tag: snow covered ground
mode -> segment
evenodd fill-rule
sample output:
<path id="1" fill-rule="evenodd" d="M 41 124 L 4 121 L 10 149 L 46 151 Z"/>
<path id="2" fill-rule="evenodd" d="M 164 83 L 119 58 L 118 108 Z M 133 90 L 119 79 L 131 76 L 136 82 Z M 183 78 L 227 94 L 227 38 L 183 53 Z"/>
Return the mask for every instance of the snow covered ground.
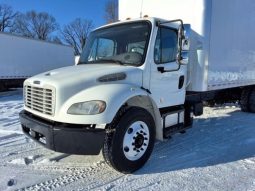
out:
<path id="1" fill-rule="evenodd" d="M 97 156 L 83 156 L 69 155 L 58 153 L 48 150 L 28 139 L 22 134 L 18 118 L 18 114 L 22 109 L 22 90 L 0 93 L 0 190 L 62 190 L 178 190 L 226 190 L 255 191 L 255 114 L 243 113 L 239 108 L 234 105 L 221 106 L 212 108 L 205 108 L 204 115 L 196 118 L 192 129 L 188 130 L 186 134 L 177 134 L 170 139 L 164 142 L 157 142 L 152 155 L 150 159 L 144 167 L 133 174 L 128 175 L 124 175 L 113 170 L 105 164 L 101 155 Z"/>

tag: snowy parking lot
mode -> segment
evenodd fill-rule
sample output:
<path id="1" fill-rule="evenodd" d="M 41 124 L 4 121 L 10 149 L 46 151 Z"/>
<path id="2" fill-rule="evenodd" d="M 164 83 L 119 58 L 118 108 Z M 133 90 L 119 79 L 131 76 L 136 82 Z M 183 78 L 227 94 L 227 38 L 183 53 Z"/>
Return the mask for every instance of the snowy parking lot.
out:
<path id="1" fill-rule="evenodd" d="M 170 139 L 163 142 L 157 142 L 151 157 L 144 167 L 133 174 L 125 175 L 117 172 L 110 168 L 103 160 L 102 155 L 96 156 L 84 156 L 70 155 L 54 152 L 46 149 L 27 138 L 22 134 L 18 117 L 18 113 L 22 110 L 22 89 L 0 93 L 0 190 L 57 190 L 193 190 L 226 190 L 255 191 L 255 114 L 241 112 L 239 107 L 233 104 L 229 104 L 210 108 L 206 107 L 202 116 L 195 118 L 193 128 L 189 130 L 184 134 L 177 134 Z"/>

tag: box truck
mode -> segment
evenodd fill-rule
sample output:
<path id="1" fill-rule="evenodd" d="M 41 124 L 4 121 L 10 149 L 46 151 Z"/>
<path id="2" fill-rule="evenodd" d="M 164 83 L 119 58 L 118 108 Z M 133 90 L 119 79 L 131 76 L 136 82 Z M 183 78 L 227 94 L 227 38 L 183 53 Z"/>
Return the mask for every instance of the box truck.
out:
<path id="1" fill-rule="evenodd" d="M 119 0 L 119 15 L 120 21 L 98 28 L 91 33 L 79 61 L 78 65 L 46 72 L 28 79 L 24 84 L 24 96 L 25 108 L 20 114 L 20 119 L 24 133 L 47 148 L 63 153 L 92 155 L 99 154 L 101 150 L 106 162 L 115 169 L 124 173 L 130 173 L 142 167 L 146 162 L 151 154 L 156 140 L 163 141 L 175 133 L 183 132 L 192 126 L 193 115 L 198 116 L 203 114 L 203 101 L 223 101 L 236 100 L 240 101 L 242 110 L 246 112 L 255 112 L 255 47 L 253 41 L 255 37 L 255 14 L 254 10 L 255 1 L 249 0 L 216 1 L 211 0 Z"/>
<path id="2" fill-rule="evenodd" d="M 0 89 L 4 89 L 14 87 L 22 87 L 23 83 L 25 79 L 40 73 L 61 67 L 74 65 L 74 55 L 72 47 L 67 46 L 48 42 L 39 40 L 32 39 L 14 35 L 0 32 Z"/>

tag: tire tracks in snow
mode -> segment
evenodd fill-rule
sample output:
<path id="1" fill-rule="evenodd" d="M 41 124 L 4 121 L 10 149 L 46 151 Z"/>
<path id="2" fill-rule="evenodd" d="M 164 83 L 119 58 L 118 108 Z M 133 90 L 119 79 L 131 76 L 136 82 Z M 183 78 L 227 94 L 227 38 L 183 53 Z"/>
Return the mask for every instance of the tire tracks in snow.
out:
<path id="1" fill-rule="evenodd" d="M 60 190 L 64 190 L 61 187 L 65 187 L 73 183 L 77 183 L 77 181 L 86 180 L 86 182 L 93 182 L 93 179 L 98 176 L 98 172 L 100 175 L 100 171 L 101 171 L 105 172 L 106 166 L 105 162 L 100 161 L 95 166 L 85 167 L 87 168 L 81 167 L 77 167 L 75 168 L 71 167 L 67 167 L 64 174 L 59 176 L 60 177 L 55 178 L 39 183 L 23 188 L 19 189 L 20 190 L 32 190 L 30 191 L 39 190 L 55 190 L 59 188 L 61 188 Z M 58 167 L 53 165 L 50 169 L 59 170 L 63 171 L 63 167 L 61 166 Z M 46 170 L 47 168 L 43 167 L 42 170 Z"/>

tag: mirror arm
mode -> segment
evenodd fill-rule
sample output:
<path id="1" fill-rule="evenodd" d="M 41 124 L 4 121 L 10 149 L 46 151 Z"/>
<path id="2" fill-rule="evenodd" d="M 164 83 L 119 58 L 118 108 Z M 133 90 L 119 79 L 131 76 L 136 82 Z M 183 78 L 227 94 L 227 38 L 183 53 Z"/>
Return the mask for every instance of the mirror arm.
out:
<path id="1" fill-rule="evenodd" d="M 163 24 L 169 23 L 180 22 L 181 24 L 182 29 L 184 32 L 184 25 L 182 20 L 180 19 L 176 19 L 176 20 L 162 21 L 164 22 L 160 21 L 157 21 L 156 26 L 158 26 L 158 27 L 162 25 Z"/>
<path id="2" fill-rule="evenodd" d="M 178 42 L 179 40 L 178 45 L 178 54 L 176 60 L 179 66 L 180 67 L 176 70 L 179 70 L 182 64 L 183 66 L 184 64 L 184 62 L 182 62 L 182 60 L 186 60 L 186 58 L 184 57 L 183 59 L 182 55 L 183 49 L 182 49 L 183 44 L 183 40 L 187 39 L 186 38 L 184 34 L 184 32 L 185 30 L 183 21 L 180 19 L 175 19 L 177 20 L 161 21 L 163 22 L 159 21 L 156 22 L 156 26 L 159 27 L 164 24 L 169 23 L 181 22 L 180 23 L 179 33 L 178 35 L 179 37 Z M 165 67 L 158 67 L 158 71 L 162 73 L 167 72 L 169 72 L 163 68 Z M 174 71 L 176 71 L 175 69 Z M 188 61 L 185 61 L 186 62 Z"/>

